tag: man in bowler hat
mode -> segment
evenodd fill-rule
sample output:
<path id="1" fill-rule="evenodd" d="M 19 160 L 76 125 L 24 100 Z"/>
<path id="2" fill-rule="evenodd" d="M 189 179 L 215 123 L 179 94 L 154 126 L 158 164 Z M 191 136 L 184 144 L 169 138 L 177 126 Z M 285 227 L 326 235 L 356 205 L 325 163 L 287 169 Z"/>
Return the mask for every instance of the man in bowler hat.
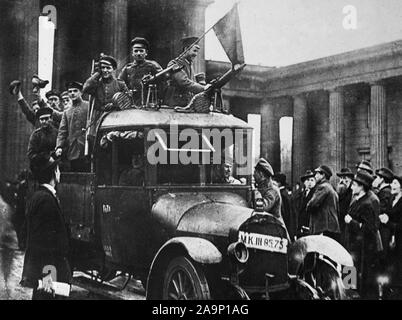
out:
<path id="1" fill-rule="evenodd" d="M 310 229 L 310 233 L 315 235 L 322 234 L 330 237 L 339 240 L 339 236 L 340 230 L 338 218 L 339 212 L 339 201 L 337 193 L 329 182 L 329 180 L 332 175 L 331 169 L 327 165 L 322 165 L 314 170 L 317 183 L 313 196 L 307 204 L 307 211 L 310 217 L 310 221 L 309 225 Z"/>
<path id="2" fill-rule="evenodd" d="M 161 66 L 155 61 L 146 59 L 148 55 L 150 47 L 149 42 L 145 38 L 139 37 L 135 37 L 131 42 L 133 62 L 129 63 L 125 66 L 123 68 L 118 77 L 118 79 L 123 80 L 127 86 L 133 93 L 134 104 L 138 106 L 142 105 L 144 103 L 144 96 L 146 93 L 146 88 L 142 88 L 142 79 L 150 75 L 154 75 L 158 73 L 163 70 Z"/>
<path id="3" fill-rule="evenodd" d="M 358 288 L 362 297 L 368 297 L 375 292 L 375 285 L 374 278 L 376 271 L 376 258 L 379 250 L 378 246 L 379 210 L 379 201 L 373 202 L 370 198 L 368 192 L 371 188 L 373 180 L 373 176 L 366 171 L 360 169 L 353 178 L 352 189 L 355 201 L 351 204 L 347 214 L 344 219 L 346 226 L 346 247 L 351 253 L 354 258 L 355 265 L 357 268 L 359 276 Z"/>

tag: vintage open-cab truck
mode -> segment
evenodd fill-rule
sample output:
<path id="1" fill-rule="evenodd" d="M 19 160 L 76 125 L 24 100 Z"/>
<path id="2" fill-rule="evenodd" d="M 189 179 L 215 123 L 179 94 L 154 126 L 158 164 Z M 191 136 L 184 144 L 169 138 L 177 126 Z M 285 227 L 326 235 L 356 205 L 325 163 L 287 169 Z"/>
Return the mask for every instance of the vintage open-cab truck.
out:
<path id="1" fill-rule="evenodd" d="M 58 187 L 62 208 L 70 227 L 72 246 L 72 263 L 75 270 L 97 270 L 99 277 L 106 280 L 112 278 L 120 270 L 142 281 L 148 299 L 187 299 L 310 298 L 321 298 L 329 295 L 328 290 L 318 287 L 316 272 L 327 272 L 329 278 L 340 279 L 342 266 L 353 265 L 350 255 L 335 241 L 323 236 L 309 240 L 305 237 L 293 243 L 288 239 L 285 225 L 272 215 L 257 208 L 253 197 L 251 157 L 250 153 L 252 128 L 245 122 L 231 115 L 218 112 L 201 113 L 180 112 L 164 107 L 157 109 L 129 109 L 111 112 L 104 117 L 98 127 L 92 155 L 92 168 L 90 173 L 63 173 Z M 219 181 L 220 164 L 212 161 L 231 149 L 234 176 L 243 184 L 226 184 Z M 130 171 L 133 155 L 142 156 L 143 166 L 135 171 L 131 185 L 123 177 Z M 239 161 L 240 152 L 246 155 L 247 161 Z M 335 298 L 341 294 L 332 292 Z M 320 264 L 325 266 L 318 271 Z"/>

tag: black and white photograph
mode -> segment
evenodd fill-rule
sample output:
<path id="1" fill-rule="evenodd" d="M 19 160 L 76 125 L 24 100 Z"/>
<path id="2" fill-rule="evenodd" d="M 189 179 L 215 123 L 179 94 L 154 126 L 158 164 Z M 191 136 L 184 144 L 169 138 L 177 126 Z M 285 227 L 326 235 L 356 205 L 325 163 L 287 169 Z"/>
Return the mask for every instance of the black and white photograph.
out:
<path id="1" fill-rule="evenodd" d="M 0 300 L 136 300 L 148 305 L 148 315 L 185 317 L 200 315 L 248 316 L 255 300 L 349 300 L 402 300 L 402 1 L 393 0 L 0 0 Z M 177 300 L 204 300 L 202 304 L 185 304 Z"/>

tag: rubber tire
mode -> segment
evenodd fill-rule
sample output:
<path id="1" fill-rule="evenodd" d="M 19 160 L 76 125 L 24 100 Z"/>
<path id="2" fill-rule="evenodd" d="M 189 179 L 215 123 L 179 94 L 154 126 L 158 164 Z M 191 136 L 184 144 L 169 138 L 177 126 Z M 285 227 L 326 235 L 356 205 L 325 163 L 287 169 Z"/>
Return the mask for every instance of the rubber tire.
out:
<path id="1" fill-rule="evenodd" d="M 162 298 L 164 300 L 211 300 L 211 295 L 207 279 L 200 265 L 193 261 L 189 258 L 184 256 L 179 256 L 174 258 L 168 265 L 165 273 L 163 277 Z M 169 290 L 172 285 L 172 279 L 174 276 L 177 281 L 179 273 L 187 279 L 187 281 L 182 280 L 181 283 L 186 285 L 191 283 L 191 289 L 188 296 L 182 294 L 177 297 L 179 299 L 174 299 L 173 297 L 169 297 Z"/>

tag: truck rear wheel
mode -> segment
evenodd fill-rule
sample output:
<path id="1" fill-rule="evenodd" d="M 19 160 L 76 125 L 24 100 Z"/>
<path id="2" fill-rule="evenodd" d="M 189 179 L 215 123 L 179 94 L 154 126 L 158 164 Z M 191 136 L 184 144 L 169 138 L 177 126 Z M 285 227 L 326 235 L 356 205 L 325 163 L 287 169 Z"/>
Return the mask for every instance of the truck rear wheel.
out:
<path id="1" fill-rule="evenodd" d="M 184 256 L 180 256 L 173 259 L 168 265 L 165 275 L 164 274 L 162 299 L 167 300 L 206 300 L 211 299 L 210 291 L 207 279 L 204 272 L 199 264 Z"/>

